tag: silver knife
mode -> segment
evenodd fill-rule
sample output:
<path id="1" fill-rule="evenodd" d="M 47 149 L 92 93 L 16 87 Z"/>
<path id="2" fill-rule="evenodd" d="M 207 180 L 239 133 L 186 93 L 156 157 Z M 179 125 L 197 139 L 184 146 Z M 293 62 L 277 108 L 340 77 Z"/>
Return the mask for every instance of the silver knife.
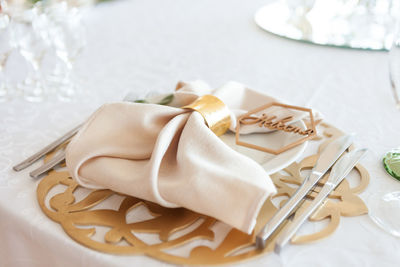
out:
<path id="1" fill-rule="evenodd" d="M 322 151 L 320 156 L 310 174 L 303 182 L 292 197 L 288 200 L 282 208 L 278 210 L 275 214 L 262 229 L 257 235 L 256 240 L 256 244 L 257 248 L 261 249 L 265 248 L 266 241 L 289 215 L 290 215 L 302 200 L 315 185 L 336 161 L 340 156 L 353 142 L 353 135 L 347 135 L 340 137 L 333 141 Z"/>
<path id="2" fill-rule="evenodd" d="M 279 254 L 283 247 L 288 243 L 291 238 L 296 232 L 304 222 L 320 205 L 323 201 L 342 181 L 345 178 L 358 162 L 366 153 L 368 149 L 361 149 L 359 150 L 355 150 L 346 154 L 340 159 L 337 162 L 333 167 L 331 171 L 330 175 L 327 181 L 319 193 L 307 208 L 303 212 L 299 217 L 296 217 L 280 236 L 278 238 L 275 245 L 275 252 Z"/>

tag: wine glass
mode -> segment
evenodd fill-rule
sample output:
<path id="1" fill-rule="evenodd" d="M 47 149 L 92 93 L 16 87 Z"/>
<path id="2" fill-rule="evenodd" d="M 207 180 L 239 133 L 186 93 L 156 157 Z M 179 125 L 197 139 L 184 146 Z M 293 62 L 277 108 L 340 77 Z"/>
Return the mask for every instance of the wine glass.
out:
<path id="1" fill-rule="evenodd" d="M 81 22 L 81 9 L 90 6 L 91 0 L 77 0 L 69 1 L 65 0 L 27 1 L 12 1 L 0 0 L 0 99 L 4 99 L 7 94 L 6 76 L 4 72 L 4 68 L 10 51 L 6 51 L 2 48 L 5 43 L 9 44 L 10 50 L 14 50 L 22 56 L 28 64 L 29 71 L 23 83 L 19 83 L 16 87 L 28 101 L 41 101 L 47 94 L 55 92 L 61 100 L 71 100 L 76 91 L 76 87 L 73 73 L 75 61 L 81 53 L 85 45 L 85 31 Z M 3 42 L 3 28 L 7 28 L 8 35 L 7 42 Z M 53 68 L 48 68 L 50 63 L 54 64 Z M 7 8 L 7 13 L 1 11 Z M 51 75 L 47 73 L 51 69 Z"/>
<path id="2" fill-rule="evenodd" d="M 42 81 L 41 63 L 49 45 L 43 37 L 42 32 L 43 25 L 41 25 L 41 20 L 43 19 L 41 11 L 41 3 L 36 3 L 36 4 L 13 14 L 11 24 L 11 41 L 13 45 L 19 52 L 27 62 L 30 68 L 27 76 L 21 87 L 23 96 L 29 101 L 35 101 L 35 102 L 43 100 L 44 94 L 44 89 Z"/>
<path id="3" fill-rule="evenodd" d="M 369 215 L 372 220 L 385 231 L 395 236 L 400 237 L 400 212 L 398 212 L 400 209 L 400 191 L 395 191 L 391 192 L 378 192 L 371 195 L 368 200 L 369 208 Z M 388 152 L 386 155 L 384 161 L 388 160 L 387 159 L 388 155 L 393 154 L 398 154 L 393 158 L 389 159 L 392 163 L 394 168 L 398 169 L 400 172 L 400 151 L 399 149 Z M 398 176 L 400 173 L 397 173 Z"/>
<path id="4" fill-rule="evenodd" d="M 389 67 L 390 81 L 393 94 L 395 102 L 398 109 L 400 109 L 400 20 L 399 20 L 396 28 L 395 33 L 393 36 L 393 43 L 391 48 L 389 52 Z"/>
<path id="5" fill-rule="evenodd" d="M 392 235 L 400 237 L 400 212 L 398 212 L 400 209 L 400 182 L 399 184 L 399 189 L 391 192 L 383 191 L 375 193 L 368 199 L 370 211 L 369 215 L 374 222 L 383 229 Z M 400 49 L 400 33 L 399 22 L 397 25 L 392 46 L 389 53 L 389 76 L 394 98 L 397 108 L 400 108 Z M 385 154 L 383 160 L 383 165 L 388 174 L 400 181 L 400 148 L 395 148 Z"/>
<path id="6" fill-rule="evenodd" d="M 51 33 L 51 37 L 56 55 L 65 65 L 64 77 L 62 77 L 61 81 L 58 85 L 59 98 L 63 100 L 71 100 L 76 92 L 76 86 L 74 78 L 74 68 L 75 62 L 83 50 L 86 44 L 85 35 L 85 29 L 81 22 L 81 13 L 78 7 L 68 5 L 67 1 L 63 1 L 57 2 L 49 9 L 50 18 L 52 22 Z M 55 77 L 60 75 L 60 66 L 58 63 L 52 76 Z"/>
<path id="7" fill-rule="evenodd" d="M 400 212 L 398 212 L 400 209 L 400 185 L 398 190 L 390 192 L 386 190 L 382 191 L 381 190 L 371 195 L 368 200 L 369 211 L 369 215 L 372 220 L 385 231 L 395 236 L 400 237 Z M 394 178 L 400 181 L 400 148 L 394 149 L 385 154 L 383 159 L 383 163 L 384 167 L 388 173 Z"/>

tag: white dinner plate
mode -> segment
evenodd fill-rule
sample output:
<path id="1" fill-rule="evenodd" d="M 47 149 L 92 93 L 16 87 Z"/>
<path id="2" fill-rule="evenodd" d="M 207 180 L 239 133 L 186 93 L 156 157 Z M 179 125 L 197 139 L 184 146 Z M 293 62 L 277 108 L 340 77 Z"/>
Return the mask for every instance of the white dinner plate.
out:
<path id="1" fill-rule="evenodd" d="M 229 132 L 219 137 L 227 144 L 236 151 L 250 157 L 262 166 L 268 174 L 274 173 L 288 166 L 299 158 L 302 154 L 307 146 L 307 141 L 301 144 L 280 154 L 276 155 L 238 145 L 236 145 L 235 138 L 235 133 Z M 276 131 L 268 133 L 260 133 L 245 135 L 241 135 L 240 140 L 257 145 L 274 149 L 277 149 L 291 143 L 296 141 L 300 138 L 304 137 L 297 134 L 280 131 Z M 299 121 L 292 124 L 305 130 L 306 127 L 303 121 Z"/>

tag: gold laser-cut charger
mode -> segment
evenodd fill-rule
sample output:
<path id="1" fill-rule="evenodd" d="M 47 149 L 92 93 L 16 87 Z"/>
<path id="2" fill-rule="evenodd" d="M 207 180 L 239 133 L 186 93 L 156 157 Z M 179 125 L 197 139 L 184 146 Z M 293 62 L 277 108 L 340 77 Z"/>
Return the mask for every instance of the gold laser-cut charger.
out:
<path id="1" fill-rule="evenodd" d="M 188 257 L 178 256 L 170 253 L 166 250 L 186 245 L 192 241 L 201 239 L 213 241 L 216 235 L 210 228 L 216 223 L 216 219 L 199 214 L 183 208 L 169 209 L 150 202 L 119 194 L 109 190 L 93 190 L 83 199 L 76 202 L 74 193 L 80 187 L 69 175 L 67 171 L 51 171 L 39 184 L 37 188 L 37 197 L 41 208 L 48 217 L 61 225 L 65 232 L 77 242 L 85 246 L 102 252 L 118 254 L 143 254 L 167 262 L 177 264 L 208 264 L 206 265 L 232 263 L 258 256 L 272 251 L 276 236 L 272 237 L 271 241 L 264 250 L 256 250 L 254 245 L 255 235 L 247 235 L 235 229 L 231 229 L 220 244 L 214 249 L 201 245 L 194 247 Z M 329 197 L 340 201 L 329 200 L 311 216 L 310 221 L 318 221 L 329 218 L 329 224 L 321 231 L 304 236 L 295 236 L 291 242 L 297 244 L 312 242 L 326 237 L 333 233 L 339 225 L 341 216 L 358 216 L 368 212 L 364 202 L 356 195 L 366 189 L 369 182 L 369 174 L 363 166 L 357 164 L 356 168 L 360 177 L 360 183 L 352 189 L 346 179 L 341 183 Z M 300 171 L 312 168 L 318 157 L 319 152 L 331 141 L 344 133 L 334 127 L 321 122 L 319 132 L 323 132 L 324 137 L 320 136 L 314 139 L 324 140 L 320 146 L 317 154 L 306 157 L 298 163 L 293 163 L 282 172 L 274 173 L 271 177 L 278 190 L 278 194 L 273 197 L 290 196 L 298 189 L 292 185 L 300 185 L 303 178 Z M 126 217 L 127 213 L 143 204 L 155 218 L 127 224 Z M 255 233 L 260 229 L 277 210 L 270 198 L 264 205 L 258 217 Z M 110 209 L 92 209 L 113 195 L 118 195 L 124 197 L 118 210 Z M 161 243 L 149 244 L 135 236 L 135 233 L 149 233 L 158 234 Z M 112 228 L 104 235 L 103 242 L 97 241 L 92 238 L 96 231 L 96 226 L 105 226 Z M 57 185 L 62 185 L 66 188 L 63 192 L 49 197 L 49 192 Z M 194 229 L 176 238 L 171 238 L 172 234 L 196 225 Z M 312 199 L 328 176 L 327 174 L 314 190 L 308 197 Z M 306 200 L 297 214 L 308 204 Z M 50 207 L 45 203 L 48 198 Z M 47 160 L 52 156 L 48 155 Z M 120 244 L 124 241 L 125 245 Z"/>

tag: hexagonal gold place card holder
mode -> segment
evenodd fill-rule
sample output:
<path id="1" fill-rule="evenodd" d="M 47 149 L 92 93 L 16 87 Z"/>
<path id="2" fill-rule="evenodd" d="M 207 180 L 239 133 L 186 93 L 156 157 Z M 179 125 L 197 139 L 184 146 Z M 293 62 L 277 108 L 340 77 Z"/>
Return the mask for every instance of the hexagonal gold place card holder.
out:
<path id="1" fill-rule="evenodd" d="M 276 102 L 273 102 L 259 107 L 244 114 L 237 119 L 236 130 L 236 144 L 250 148 L 277 155 L 301 144 L 315 137 L 317 133 L 316 128 L 316 123 L 311 109 L 297 106 L 294 106 Z M 294 134 L 302 135 L 303 137 L 278 149 L 267 148 L 240 140 L 241 133 L 240 132 L 242 125 L 251 125 L 256 123 L 260 127 L 265 127 L 274 130 L 282 131 Z M 261 116 L 253 116 L 264 110 L 266 111 L 273 106 L 277 106 L 286 109 L 298 110 L 309 114 L 310 127 L 305 130 L 289 123 L 289 122 L 293 121 L 293 116 L 288 116 L 278 119 L 274 114 L 262 113 Z"/>

